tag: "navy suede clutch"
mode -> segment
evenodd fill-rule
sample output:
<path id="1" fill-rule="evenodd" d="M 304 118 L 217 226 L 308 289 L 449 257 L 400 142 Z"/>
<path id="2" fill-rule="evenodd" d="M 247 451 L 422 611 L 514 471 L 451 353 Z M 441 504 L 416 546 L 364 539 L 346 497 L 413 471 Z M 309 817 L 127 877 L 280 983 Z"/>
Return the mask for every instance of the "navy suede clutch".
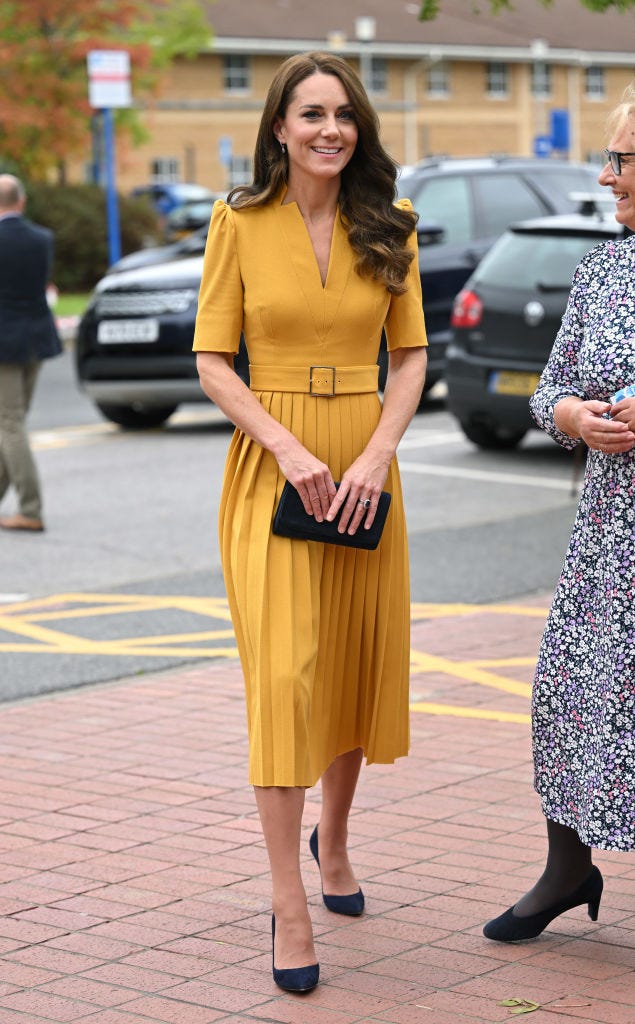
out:
<path id="1" fill-rule="evenodd" d="M 307 514 L 296 488 L 286 481 L 273 521 L 273 533 L 281 536 L 351 547 L 373 550 L 378 546 L 385 523 L 392 496 L 387 492 L 381 492 L 375 519 L 370 529 L 365 529 L 362 521 L 354 535 L 338 532 L 338 524 L 339 516 L 331 522 L 318 522 L 314 516 Z"/>

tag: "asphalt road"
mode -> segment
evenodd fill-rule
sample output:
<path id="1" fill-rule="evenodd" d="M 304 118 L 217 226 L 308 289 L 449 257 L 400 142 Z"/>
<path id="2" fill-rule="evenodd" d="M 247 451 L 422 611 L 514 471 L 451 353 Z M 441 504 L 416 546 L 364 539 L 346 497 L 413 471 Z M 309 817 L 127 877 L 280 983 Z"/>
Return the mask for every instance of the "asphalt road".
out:
<path id="1" fill-rule="evenodd" d="M 0 611 L 1 699 L 13 699 L 211 656 L 230 643 L 222 607 L 223 587 L 216 533 L 218 498 L 230 428 L 212 405 L 185 405 L 164 429 L 140 433 L 124 432 L 102 420 L 76 386 L 69 352 L 44 366 L 29 423 L 43 483 L 47 532 L 39 536 L 0 534 Z M 571 492 L 572 458 L 536 430 L 515 453 L 483 453 L 467 442 L 434 392 L 407 432 L 399 452 L 411 549 L 412 599 L 416 602 L 494 602 L 552 589 L 559 572 L 576 504 Z M 139 636 L 156 638 L 137 650 Z M 12 499 L 6 498 L 2 511 L 12 511 Z M 167 637 L 178 637 L 167 654 Z M 116 597 L 126 604 L 111 612 Z M 135 594 L 155 601 L 139 603 Z M 208 608 L 206 599 L 220 599 Z"/>

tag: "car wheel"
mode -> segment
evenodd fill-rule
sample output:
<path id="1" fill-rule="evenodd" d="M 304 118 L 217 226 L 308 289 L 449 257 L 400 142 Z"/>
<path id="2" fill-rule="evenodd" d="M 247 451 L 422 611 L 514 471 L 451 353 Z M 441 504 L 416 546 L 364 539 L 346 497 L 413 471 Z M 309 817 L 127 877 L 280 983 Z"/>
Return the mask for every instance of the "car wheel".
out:
<path id="1" fill-rule="evenodd" d="M 526 430 L 513 430 L 499 425 L 476 423 L 469 421 L 461 421 L 460 425 L 466 437 L 477 446 L 485 450 L 509 450 L 515 448 L 525 436 Z"/>
<path id="2" fill-rule="evenodd" d="M 148 429 L 160 426 L 176 411 L 177 405 L 149 407 L 138 407 L 97 403 L 97 407 L 105 418 L 127 429 Z"/>

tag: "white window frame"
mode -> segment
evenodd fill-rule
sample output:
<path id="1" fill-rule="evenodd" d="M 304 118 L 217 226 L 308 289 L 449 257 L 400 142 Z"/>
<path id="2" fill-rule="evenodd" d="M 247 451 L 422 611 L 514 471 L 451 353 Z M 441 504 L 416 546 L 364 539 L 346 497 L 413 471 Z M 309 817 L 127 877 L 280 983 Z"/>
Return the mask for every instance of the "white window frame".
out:
<path id="1" fill-rule="evenodd" d="M 245 94 L 251 92 L 251 86 L 252 70 L 250 57 L 243 54 L 226 54 L 223 58 L 223 84 L 224 92 L 234 94 L 238 93 Z"/>
<path id="2" fill-rule="evenodd" d="M 253 179 L 253 167 L 252 158 L 248 156 L 232 155 L 227 169 L 228 173 L 228 181 L 230 189 L 238 185 L 245 184 L 251 184 Z"/>
<path id="3" fill-rule="evenodd" d="M 585 99 L 595 101 L 603 101 L 606 97 L 606 93 L 605 70 L 603 66 L 597 65 L 592 65 L 584 69 L 585 91 Z"/>
<path id="4" fill-rule="evenodd" d="M 375 94 L 386 94 L 388 91 L 388 62 L 386 58 L 374 55 L 370 57 L 369 78 L 369 91 Z"/>
<path id="5" fill-rule="evenodd" d="M 450 96 L 450 68 L 447 61 L 441 60 L 435 62 L 426 68 L 426 92 L 428 97 L 433 98 L 445 98 Z"/>
<path id="6" fill-rule="evenodd" d="M 180 162 L 178 158 L 174 156 L 158 156 L 151 159 L 151 171 L 150 178 L 153 183 L 162 184 L 180 182 Z"/>
<path id="7" fill-rule="evenodd" d="M 532 96 L 536 99 L 543 99 L 550 98 L 552 94 L 552 73 L 551 65 L 543 61 L 535 61 L 531 66 L 531 90 Z"/>
<path id="8" fill-rule="evenodd" d="M 509 66 L 506 62 L 494 61 L 490 61 L 486 63 L 486 91 L 488 98 L 495 99 L 506 99 L 509 95 Z"/>

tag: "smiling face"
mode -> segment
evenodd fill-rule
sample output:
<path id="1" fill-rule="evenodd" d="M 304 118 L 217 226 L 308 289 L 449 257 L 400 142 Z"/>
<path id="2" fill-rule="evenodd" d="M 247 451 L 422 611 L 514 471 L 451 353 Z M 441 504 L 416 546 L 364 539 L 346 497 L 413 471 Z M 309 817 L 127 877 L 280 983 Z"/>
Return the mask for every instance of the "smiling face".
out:
<path id="1" fill-rule="evenodd" d="M 358 131 L 352 107 L 345 89 L 338 76 L 316 72 L 300 82 L 293 92 L 283 119 L 278 119 L 274 125 L 274 133 L 279 142 L 284 143 L 287 147 L 289 167 L 289 184 L 299 185 L 302 180 L 328 180 L 338 177 L 353 156 L 358 136 Z"/>
<path id="2" fill-rule="evenodd" d="M 599 183 L 611 188 L 616 200 L 616 220 L 635 231 L 635 155 L 629 155 L 621 158 L 621 168 L 619 176 L 615 174 L 609 162 L 603 167 L 598 179 Z M 608 149 L 619 152 L 635 153 L 635 111 L 630 111 L 611 139 Z"/>

